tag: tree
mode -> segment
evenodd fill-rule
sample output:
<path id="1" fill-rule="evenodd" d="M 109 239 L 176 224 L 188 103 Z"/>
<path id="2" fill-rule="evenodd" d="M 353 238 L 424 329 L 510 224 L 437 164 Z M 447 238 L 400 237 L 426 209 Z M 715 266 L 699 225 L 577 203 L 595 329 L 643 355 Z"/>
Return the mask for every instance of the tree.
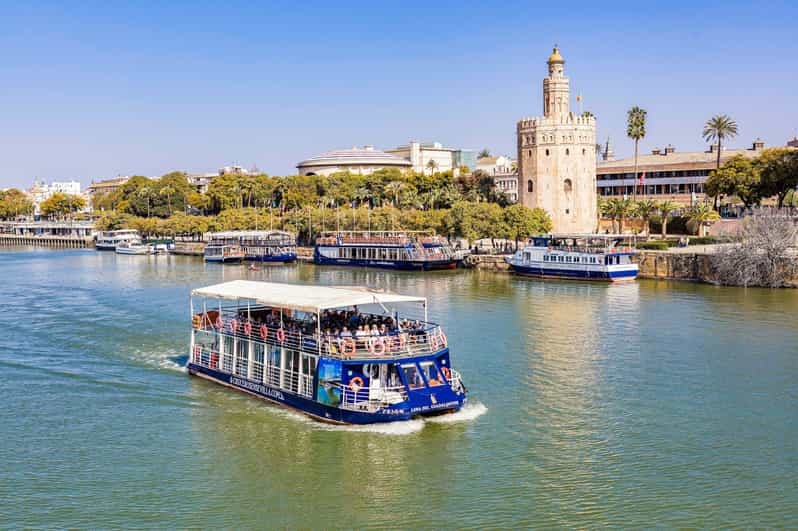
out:
<path id="1" fill-rule="evenodd" d="M 152 198 L 153 190 L 148 186 L 144 186 L 137 190 L 137 196 L 142 197 L 146 200 L 147 208 L 147 218 L 151 217 L 150 216 L 150 203 Z"/>
<path id="2" fill-rule="evenodd" d="M 491 156 L 491 153 L 489 149 L 485 148 L 484 148 L 478 153 L 478 157 L 479 159 L 489 157 Z"/>
<path id="3" fill-rule="evenodd" d="M 44 216 L 61 216 L 81 210 L 85 207 L 85 199 L 79 196 L 57 192 L 41 203 L 40 208 Z"/>
<path id="4" fill-rule="evenodd" d="M 762 200 L 762 194 L 760 164 L 747 157 L 738 154 L 724 162 L 720 168 L 712 171 L 705 184 L 706 193 L 710 196 L 715 197 L 736 195 L 743 203 L 745 207 L 749 208 Z"/>
<path id="5" fill-rule="evenodd" d="M 706 228 L 710 221 L 716 220 L 720 218 L 719 214 L 713 208 L 706 204 L 697 204 L 688 211 L 687 216 L 688 221 L 696 226 L 696 232 L 698 236 L 703 236 Z"/>
<path id="6" fill-rule="evenodd" d="M 592 117 L 596 117 L 595 116 L 592 112 L 588 111 L 584 111 L 582 114 L 582 117 L 588 118 Z"/>
<path id="7" fill-rule="evenodd" d="M 433 159 L 431 159 L 427 162 L 426 166 L 430 171 L 430 175 L 434 175 L 435 171 L 438 167 L 438 163 Z"/>
<path id="8" fill-rule="evenodd" d="M 742 241 L 738 244 L 726 246 L 711 256 L 711 261 L 717 281 L 722 284 L 749 286 L 782 287 L 788 285 L 798 274 L 798 262 L 789 254 L 798 248 L 798 219 L 781 209 L 772 209 L 756 208 L 751 216 L 744 219 L 741 233 Z"/>
<path id="9" fill-rule="evenodd" d="M 663 239 L 667 236 L 667 224 L 671 215 L 679 206 L 676 202 L 667 199 L 662 201 L 657 204 L 662 220 L 662 226 L 661 235 Z"/>
<path id="10" fill-rule="evenodd" d="M 165 185 L 160 189 L 159 194 L 167 198 L 167 207 L 170 218 L 172 214 L 172 204 L 171 200 L 172 196 L 175 192 L 174 188 L 168 185 Z"/>
<path id="11" fill-rule="evenodd" d="M 777 199 L 777 204 L 779 208 L 783 207 L 787 195 L 798 187 L 798 150 L 787 148 L 772 148 L 763 151 L 758 158 L 758 164 L 761 174 L 762 195 L 766 197 L 776 195 Z"/>
<path id="12" fill-rule="evenodd" d="M 13 188 L 8 190 L 0 191 L 0 219 L 12 219 L 22 215 L 30 215 L 34 210 L 34 206 L 25 193 L 17 189 Z"/>
<path id="13" fill-rule="evenodd" d="M 384 189 L 386 193 L 390 194 L 392 201 L 393 206 L 399 206 L 399 197 L 400 193 L 404 191 L 407 187 L 406 183 L 396 180 L 398 181 L 392 181 L 387 184 Z"/>
<path id="14" fill-rule="evenodd" d="M 727 115 L 715 115 L 705 123 L 702 135 L 705 141 L 712 143 L 717 142 L 716 171 L 720 169 L 720 161 L 723 141 L 728 138 L 732 138 L 737 135 L 737 123 Z M 719 207 L 718 202 L 718 196 L 714 196 L 714 207 L 716 211 Z"/>
<path id="15" fill-rule="evenodd" d="M 635 141 L 635 143 L 633 197 L 636 201 L 636 195 L 638 183 L 638 159 L 639 141 L 646 136 L 646 120 L 647 112 L 638 106 L 634 106 L 627 112 L 627 136 Z"/>
<path id="16" fill-rule="evenodd" d="M 646 234 L 650 235 L 650 227 L 649 223 L 652 216 L 658 209 L 658 205 L 654 200 L 646 199 L 636 203 L 633 208 L 634 213 L 640 217 L 643 220 Z"/>
<path id="17" fill-rule="evenodd" d="M 518 248 L 519 239 L 527 239 L 534 235 L 546 234 L 552 230 L 552 222 L 550 216 L 541 208 L 531 209 L 519 204 L 515 204 L 504 209 L 504 221 L 511 238 L 514 238 L 516 251 Z"/>
<path id="18" fill-rule="evenodd" d="M 632 203 L 630 199 L 612 198 L 607 201 L 606 210 L 608 214 L 613 221 L 617 219 L 618 221 L 618 234 L 623 233 L 624 225 L 624 221 L 632 212 Z"/>

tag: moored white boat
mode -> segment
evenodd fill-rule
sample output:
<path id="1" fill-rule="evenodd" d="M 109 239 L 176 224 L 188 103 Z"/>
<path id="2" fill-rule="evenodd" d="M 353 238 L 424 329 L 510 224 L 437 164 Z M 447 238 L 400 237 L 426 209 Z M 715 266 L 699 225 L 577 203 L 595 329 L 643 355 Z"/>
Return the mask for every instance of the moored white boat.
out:
<path id="1" fill-rule="evenodd" d="M 623 236 L 603 235 L 556 235 L 532 238 L 529 244 L 506 259 L 513 272 L 523 275 L 547 278 L 612 281 L 634 280 L 637 276 L 639 268 L 630 258 L 636 254 L 632 247 L 621 246 Z"/>
<path id="2" fill-rule="evenodd" d="M 137 230 L 125 229 L 123 230 L 105 231 L 100 233 L 97 237 L 95 244 L 96 250 L 115 250 L 118 245 L 123 243 L 140 244 L 141 242 L 141 238 Z"/>
<path id="3" fill-rule="evenodd" d="M 147 244 L 140 244 L 125 242 L 117 244 L 115 251 L 117 254 L 134 255 L 150 255 L 156 253 L 154 246 Z"/>

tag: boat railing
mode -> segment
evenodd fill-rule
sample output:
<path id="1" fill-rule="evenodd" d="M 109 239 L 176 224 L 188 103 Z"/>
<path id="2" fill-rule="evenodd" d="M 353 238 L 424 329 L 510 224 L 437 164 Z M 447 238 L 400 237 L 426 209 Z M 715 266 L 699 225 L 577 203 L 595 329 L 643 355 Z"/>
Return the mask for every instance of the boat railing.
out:
<path id="1" fill-rule="evenodd" d="M 380 335 L 364 335 L 353 337 L 338 337 L 322 335 L 321 339 L 314 333 L 304 333 L 300 330 L 267 324 L 245 318 L 220 315 L 216 311 L 203 314 L 195 314 L 192 319 L 192 325 L 195 330 L 219 332 L 230 336 L 293 350 L 303 351 L 336 359 L 347 360 L 363 360 L 378 359 L 383 357 L 400 358 L 421 356 L 433 354 L 447 348 L 448 344 L 446 336 L 439 325 L 429 324 L 423 329 L 406 330 Z"/>
<path id="2" fill-rule="evenodd" d="M 464 387 L 462 383 L 461 375 L 457 370 L 449 369 L 448 373 L 447 380 L 452 388 L 456 393 L 464 392 Z"/>
<path id="3" fill-rule="evenodd" d="M 345 409 L 360 411 L 373 411 L 399 403 L 406 401 L 408 398 L 407 390 L 403 385 L 390 387 L 377 387 L 345 386 L 341 384 L 333 384 L 340 390 L 341 396 L 341 407 Z"/>
<path id="4" fill-rule="evenodd" d="M 623 246 L 610 247 L 588 246 L 590 247 L 582 246 L 548 246 L 548 251 L 554 251 L 569 252 L 591 254 L 629 253 L 634 253 L 635 249 L 631 247 Z"/>

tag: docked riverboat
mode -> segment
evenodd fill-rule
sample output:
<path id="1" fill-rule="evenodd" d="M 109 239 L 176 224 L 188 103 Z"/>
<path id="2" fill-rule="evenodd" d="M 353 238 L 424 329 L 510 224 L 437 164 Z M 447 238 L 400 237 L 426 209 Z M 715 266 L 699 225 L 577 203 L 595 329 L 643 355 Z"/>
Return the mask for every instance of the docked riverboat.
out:
<path id="1" fill-rule="evenodd" d="M 139 245 L 142 241 L 138 231 L 129 229 L 125 229 L 123 230 L 105 231 L 100 233 L 97 237 L 95 244 L 96 250 L 106 250 L 115 251 L 118 245 L 123 243 Z"/>
<path id="2" fill-rule="evenodd" d="M 297 260 L 297 245 L 296 238 L 292 233 L 276 230 L 262 230 L 258 231 L 231 231 L 211 233 L 211 243 L 217 244 L 238 245 L 243 249 L 245 260 L 261 262 L 282 263 L 289 263 Z"/>
<path id="3" fill-rule="evenodd" d="M 512 271 L 518 274 L 537 277 L 588 280 L 615 281 L 634 280 L 638 273 L 638 265 L 630 260 L 635 254 L 634 248 L 621 246 L 624 237 L 608 235 L 556 235 L 532 238 L 529 244 L 506 259 Z"/>
<path id="4" fill-rule="evenodd" d="M 241 263 L 245 256 L 244 250 L 238 244 L 228 244 L 216 242 L 212 242 L 207 244 L 204 250 L 204 258 L 205 262 L 224 263 L 234 262 L 237 263 Z"/>
<path id="5" fill-rule="evenodd" d="M 429 232 L 379 231 L 340 231 L 322 233 L 317 239 L 314 251 L 314 263 L 321 265 L 340 265 L 415 270 L 455 269 L 462 261 L 462 257 L 452 249 L 446 240 Z"/>
<path id="6" fill-rule="evenodd" d="M 370 290 L 310 285 L 297 285 L 237 280 L 194 290 L 191 295 L 192 329 L 188 373 L 297 410 L 322 421 L 345 424 L 365 424 L 405 420 L 420 416 L 438 415 L 458 411 L 466 401 L 466 389 L 458 372 L 452 368 L 447 338 L 439 325 L 426 321 L 426 298 Z M 396 308 L 409 305 L 424 314 L 423 320 L 410 319 Z"/>
<path id="7" fill-rule="evenodd" d="M 147 255 L 156 254 L 156 249 L 153 245 L 147 244 L 139 244 L 127 242 L 122 242 L 117 245 L 115 251 L 117 254 L 132 255 Z"/>

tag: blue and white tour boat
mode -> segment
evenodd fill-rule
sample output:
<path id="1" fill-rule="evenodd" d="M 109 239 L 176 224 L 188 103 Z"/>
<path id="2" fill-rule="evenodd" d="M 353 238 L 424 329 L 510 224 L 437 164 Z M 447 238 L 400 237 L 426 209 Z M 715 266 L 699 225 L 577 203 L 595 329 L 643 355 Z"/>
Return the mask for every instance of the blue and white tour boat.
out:
<path id="1" fill-rule="evenodd" d="M 236 245 L 240 246 L 244 252 L 244 259 L 249 261 L 283 263 L 289 263 L 297 260 L 297 246 L 296 237 L 291 233 L 278 230 L 254 230 L 252 231 L 232 231 L 211 233 L 211 243 L 219 244 Z"/>
<path id="2" fill-rule="evenodd" d="M 322 233 L 317 239 L 314 254 L 314 263 L 321 265 L 340 265 L 412 270 L 455 269 L 462 261 L 462 256 L 451 248 L 446 240 L 429 232 L 393 231 L 338 231 Z"/>
<path id="3" fill-rule="evenodd" d="M 624 237 L 611 235 L 554 235 L 550 236 L 533 237 L 528 245 L 506 259 L 512 271 L 518 274 L 545 278 L 614 281 L 634 280 L 637 276 L 639 268 L 630 258 L 637 253 L 630 247 L 621 246 Z"/>
<path id="4" fill-rule="evenodd" d="M 364 424 L 396 421 L 455 412 L 466 403 L 466 389 L 458 372 L 452 368 L 447 338 L 438 324 L 427 322 L 426 298 L 363 289 L 236 280 L 193 290 L 191 294 L 192 333 L 187 370 L 191 374 L 294 409 L 322 421 L 345 424 Z M 396 309 L 408 305 L 424 318 L 414 319 Z"/>

